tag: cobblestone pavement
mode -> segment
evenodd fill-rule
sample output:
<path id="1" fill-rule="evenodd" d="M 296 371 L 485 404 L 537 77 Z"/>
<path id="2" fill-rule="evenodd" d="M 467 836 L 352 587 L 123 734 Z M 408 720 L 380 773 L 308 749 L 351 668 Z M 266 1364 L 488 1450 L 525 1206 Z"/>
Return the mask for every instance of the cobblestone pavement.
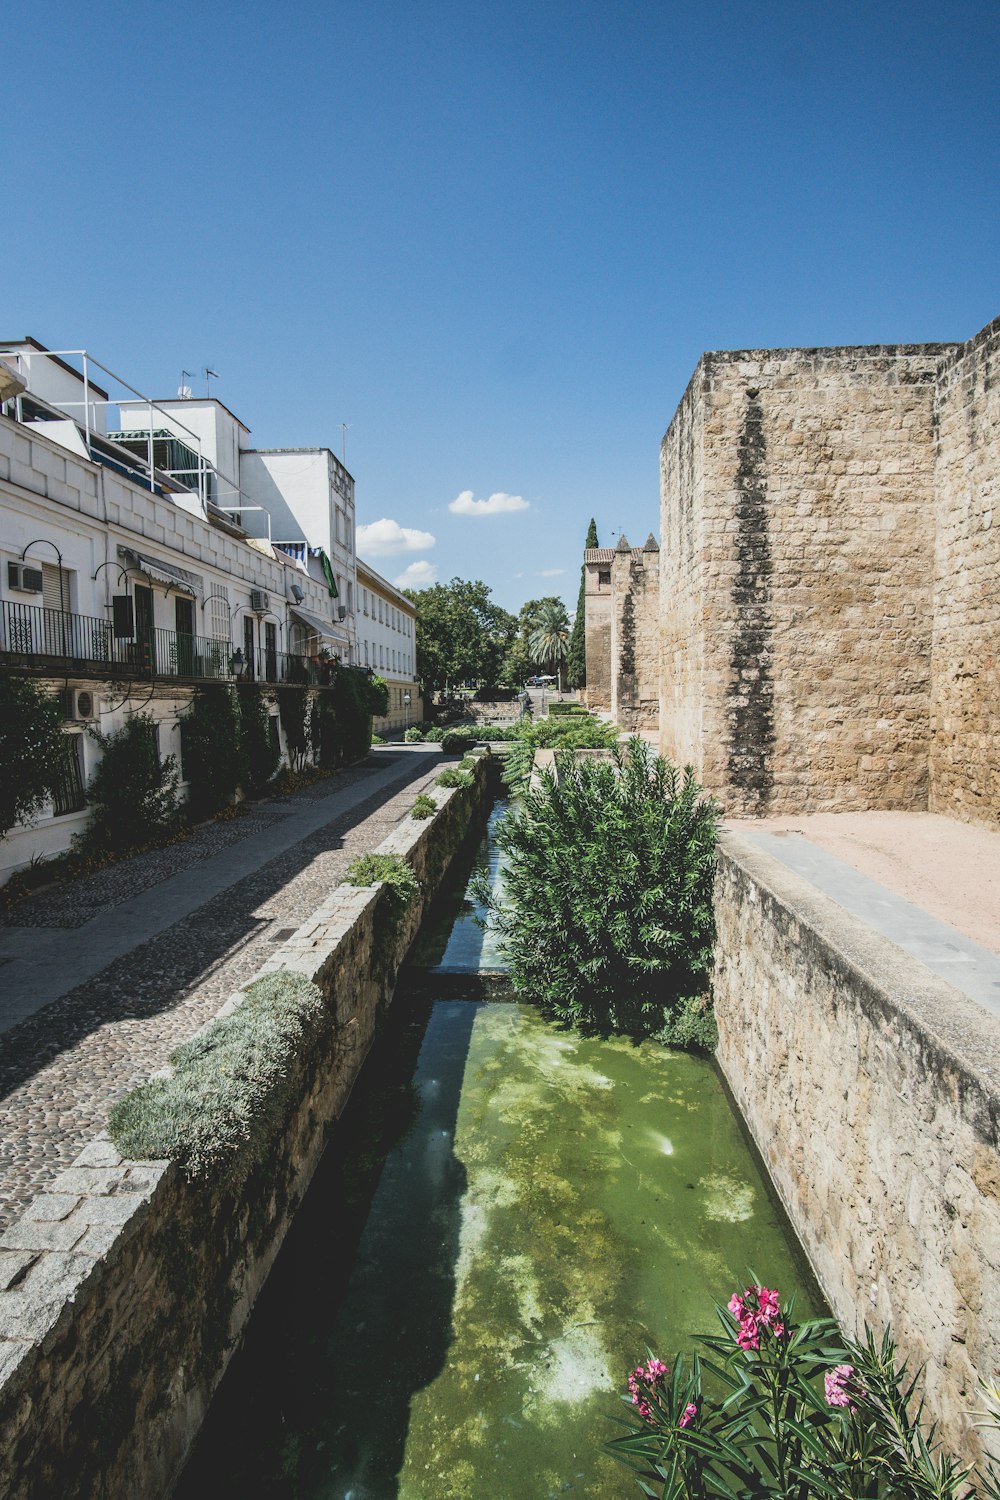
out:
<path id="1" fill-rule="evenodd" d="M 379 790 L 219 894 L 188 917 L 136 947 L 89 980 L 5 1033 L 0 1049 L 0 1229 L 17 1217 L 36 1193 L 69 1164 L 90 1137 L 104 1128 L 112 1103 L 168 1060 L 169 1053 L 211 1017 L 231 992 L 250 979 L 278 941 L 295 929 L 339 881 L 353 856 L 376 847 L 441 771 L 439 758 L 414 755 L 412 773 L 390 796 Z M 79 910 L 80 894 L 66 888 L 64 916 Z M 169 849 L 157 880 L 178 873 Z M 51 905 L 52 925 L 64 926 L 58 905 Z M 336 779 L 339 790 L 350 776 L 363 781 L 363 769 Z M 293 806 L 315 788 L 272 807 Z M 135 885 L 117 887 L 134 895 Z M 104 890 L 105 907 L 114 893 Z"/>

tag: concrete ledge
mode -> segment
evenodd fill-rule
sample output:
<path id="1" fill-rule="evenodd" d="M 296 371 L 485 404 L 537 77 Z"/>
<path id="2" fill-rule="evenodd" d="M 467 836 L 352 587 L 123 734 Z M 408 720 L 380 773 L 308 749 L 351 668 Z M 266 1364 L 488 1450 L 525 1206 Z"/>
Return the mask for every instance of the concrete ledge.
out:
<path id="1" fill-rule="evenodd" d="M 717 946 L 714 991 L 720 1033 L 719 1062 L 832 1307 L 848 1332 L 889 1327 L 913 1366 L 925 1365 L 929 1411 L 954 1451 L 971 1460 L 981 1449 L 972 1421 L 981 1402 L 976 1384 L 1000 1363 L 1000 1134 L 1000 1022 L 757 847 L 730 831 L 722 836 L 716 885 Z"/>
<path id="2" fill-rule="evenodd" d="M 369 1049 L 382 1009 L 389 1003 L 400 966 L 473 818 L 486 808 L 490 794 L 488 752 L 479 752 L 472 788 L 433 789 L 438 811 L 424 822 L 405 818 L 375 852 L 402 855 L 415 867 L 423 892 L 396 929 L 386 933 L 382 887 L 337 886 L 254 977 L 283 969 L 303 973 L 319 987 L 338 1020 L 325 1054 L 301 1058 L 297 1104 L 266 1167 L 256 1168 L 239 1200 L 206 1182 L 188 1182 L 170 1162 L 124 1161 L 106 1136 L 91 1142 L 0 1238 L 0 1493 L 8 1500 L 119 1500 L 140 1495 L 149 1500 L 169 1494 Z M 229 997 L 216 1016 L 224 1017 L 243 1001 L 243 990 Z"/>

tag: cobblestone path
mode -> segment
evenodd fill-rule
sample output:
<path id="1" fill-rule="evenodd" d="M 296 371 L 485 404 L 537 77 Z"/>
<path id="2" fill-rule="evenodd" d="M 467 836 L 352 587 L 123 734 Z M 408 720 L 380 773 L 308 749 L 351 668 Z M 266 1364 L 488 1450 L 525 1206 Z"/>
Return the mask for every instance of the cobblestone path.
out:
<path id="1" fill-rule="evenodd" d="M 358 800 L 353 807 L 216 896 L 193 914 L 127 953 L 89 980 L 5 1033 L 0 1040 L 0 1228 L 6 1227 L 105 1124 L 110 1107 L 121 1095 L 166 1062 L 170 1052 L 213 1015 L 229 994 L 250 978 L 278 941 L 297 927 L 339 881 L 353 856 L 376 847 L 442 770 L 438 756 L 413 755 L 412 773 L 392 790 L 363 798 L 367 767 L 350 771 L 277 804 L 263 804 L 247 817 L 246 832 L 260 832 L 261 821 L 290 803 L 357 784 Z M 42 942 L 45 927 L 76 926 L 81 911 L 110 906 L 135 892 L 124 865 L 94 893 L 81 881 L 17 909 L 20 924 L 36 922 Z M 185 864 L 179 867 L 176 848 L 142 856 L 141 878 L 148 885 L 170 877 L 189 864 L 189 845 L 181 845 Z M 217 825 L 222 844 L 208 836 L 200 841 L 204 858 L 231 843 L 241 820 Z"/>

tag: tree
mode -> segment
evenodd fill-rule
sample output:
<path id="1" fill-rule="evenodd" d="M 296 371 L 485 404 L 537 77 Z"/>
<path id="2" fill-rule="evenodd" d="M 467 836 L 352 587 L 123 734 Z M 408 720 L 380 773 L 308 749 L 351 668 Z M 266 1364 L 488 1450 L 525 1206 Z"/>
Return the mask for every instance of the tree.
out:
<path id="1" fill-rule="evenodd" d="M 569 633 L 569 619 L 562 600 L 547 601 L 536 617 L 529 641 L 531 649 L 541 663 L 555 665 L 561 692 L 561 679 L 562 663 L 566 656 Z"/>
<path id="2" fill-rule="evenodd" d="M 499 682 L 504 661 L 517 635 L 518 623 L 515 617 L 494 602 L 486 583 L 453 578 L 449 583 L 407 593 L 417 608 L 416 648 L 417 674 L 426 692 L 440 691 L 462 682 L 474 682 L 492 686 Z"/>
<path id="3" fill-rule="evenodd" d="M 585 630 L 586 580 L 586 567 L 581 565 L 581 575 L 576 614 L 573 623 L 567 655 L 567 686 L 571 689 L 579 689 L 586 686 L 586 653 Z M 598 535 L 595 521 L 592 517 L 586 536 L 585 549 L 595 548 L 599 546 Z"/>
<path id="4" fill-rule="evenodd" d="M 29 822 L 45 803 L 61 768 L 65 765 L 69 744 L 62 730 L 63 717 L 58 702 L 31 680 L 4 674 L 0 678 L 0 837 L 4 837 L 15 824 Z"/>

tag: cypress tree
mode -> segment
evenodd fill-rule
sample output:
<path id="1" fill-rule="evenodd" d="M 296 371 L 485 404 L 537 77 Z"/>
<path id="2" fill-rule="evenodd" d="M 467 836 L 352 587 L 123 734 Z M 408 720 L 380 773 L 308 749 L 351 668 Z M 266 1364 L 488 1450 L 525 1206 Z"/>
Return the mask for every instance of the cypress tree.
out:
<path id="1" fill-rule="evenodd" d="M 585 567 L 581 565 L 581 576 L 576 614 L 567 652 L 567 686 L 571 689 L 578 689 L 586 686 L 585 611 Z M 585 549 L 595 548 L 599 545 L 596 522 L 592 517 L 588 530 L 585 543 Z"/>

